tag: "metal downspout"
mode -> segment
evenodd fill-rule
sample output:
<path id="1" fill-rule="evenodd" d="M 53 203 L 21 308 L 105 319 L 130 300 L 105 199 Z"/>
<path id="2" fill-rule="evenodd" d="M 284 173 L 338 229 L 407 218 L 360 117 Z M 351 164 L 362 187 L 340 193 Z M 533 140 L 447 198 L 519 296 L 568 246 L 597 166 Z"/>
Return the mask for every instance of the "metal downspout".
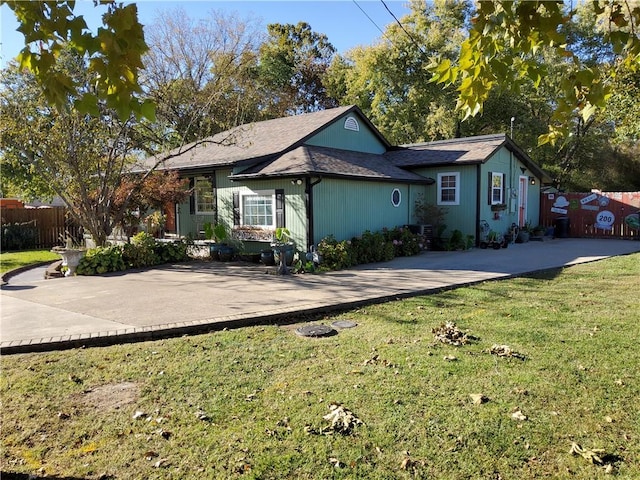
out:
<path id="1" fill-rule="evenodd" d="M 313 213 L 314 209 L 313 194 L 313 187 L 321 182 L 323 178 L 319 177 L 316 181 L 311 182 L 311 177 L 305 177 L 305 205 L 307 225 L 307 252 L 314 243 L 314 217 Z"/>

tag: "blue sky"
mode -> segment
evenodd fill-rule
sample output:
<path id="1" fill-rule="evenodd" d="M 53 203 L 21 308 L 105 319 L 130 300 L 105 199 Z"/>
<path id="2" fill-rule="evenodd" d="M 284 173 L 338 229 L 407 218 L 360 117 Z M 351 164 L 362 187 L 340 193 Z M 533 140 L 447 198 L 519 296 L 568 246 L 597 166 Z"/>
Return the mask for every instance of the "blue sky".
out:
<path id="1" fill-rule="evenodd" d="M 159 11 L 172 10 L 179 6 L 185 10 L 190 17 L 195 19 L 202 18 L 214 11 L 237 12 L 241 18 L 252 16 L 261 20 L 265 27 L 270 23 L 296 23 L 303 21 L 309 23 L 314 31 L 326 34 L 333 45 L 342 53 L 358 45 L 370 45 L 376 42 L 382 35 L 378 27 L 384 30 L 388 24 L 395 21 L 380 0 L 354 0 L 292 1 L 221 1 L 201 0 L 195 1 L 143 0 L 137 2 L 140 21 L 144 24 L 151 24 Z M 11 11 L 5 4 L 0 9 L 1 42 L 0 49 L 0 61 L 2 68 L 10 60 L 18 54 L 23 45 L 23 39 L 20 33 L 15 31 L 18 25 Z M 80 0 L 76 6 L 76 11 L 84 16 L 90 28 L 95 31 L 100 24 L 100 17 L 105 8 L 95 8 L 92 1 Z M 408 12 L 405 1 L 385 0 L 386 4 L 399 19 Z"/>

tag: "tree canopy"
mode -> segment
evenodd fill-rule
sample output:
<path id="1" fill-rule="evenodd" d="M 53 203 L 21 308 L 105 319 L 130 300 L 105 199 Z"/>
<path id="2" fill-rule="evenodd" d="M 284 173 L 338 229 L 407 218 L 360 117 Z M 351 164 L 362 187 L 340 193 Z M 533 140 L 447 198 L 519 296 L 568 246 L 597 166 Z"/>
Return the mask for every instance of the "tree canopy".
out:
<path id="1" fill-rule="evenodd" d="M 3 188 L 8 175 L 26 190 L 43 191 L 50 187 L 49 176 L 55 169 L 55 156 L 8 155 L 22 142 L 52 149 L 86 150 L 88 157 L 104 159 L 107 145 L 116 146 L 129 157 L 141 147 L 155 153 L 202 138 L 238 124 L 347 104 L 357 104 L 392 143 L 410 143 L 452 137 L 512 131 L 517 143 L 564 188 L 640 188 L 640 162 L 637 145 L 640 134 L 640 42 L 638 34 L 640 4 L 628 1 L 558 2 L 438 0 L 431 2 L 411 0 L 409 14 L 389 25 L 379 42 L 338 55 L 326 35 L 314 31 L 308 23 L 268 25 L 265 31 L 255 21 L 213 11 L 202 21 L 191 20 L 180 9 L 162 14 L 145 32 L 137 19 L 136 5 L 94 0 L 95 8 L 104 8 L 103 26 L 94 34 L 74 11 L 75 2 L 25 2 L 3 0 L 14 12 L 26 41 L 14 70 L 5 72 L 6 127 L 3 131 Z M 72 51 L 82 59 L 84 72 L 64 65 L 66 52 Z M 46 157 L 54 163 L 39 177 L 33 174 Z M 101 178 L 115 178 L 84 166 L 79 166 Z M 92 140 L 102 144 L 100 155 L 92 153 Z M 38 132 L 24 132 L 27 123 Z"/>
<path id="2" fill-rule="evenodd" d="M 0 91 L 0 152 L 2 156 L 1 184 L 11 183 L 18 186 L 25 196 L 59 197 L 64 201 L 75 220 L 91 234 L 96 244 L 103 245 L 115 226 L 124 223 L 128 211 L 154 202 L 154 196 L 143 197 L 150 190 L 144 186 L 148 179 L 158 182 L 151 170 L 136 176 L 129 175 L 139 156 L 155 153 L 150 149 L 159 142 L 144 125 L 131 119 L 123 122 L 103 101 L 97 104 L 99 115 L 90 115 L 75 109 L 73 99 L 65 109 L 54 108 L 49 105 L 36 76 L 14 65 L 5 70 Z M 86 67 L 86 58 L 73 49 L 62 49 L 53 72 L 61 71 L 77 85 L 87 88 L 94 83 L 96 74 Z M 173 190 L 176 199 L 184 194 L 185 186 L 168 177 L 161 176 L 168 181 L 165 190 Z"/>
<path id="3" fill-rule="evenodd" d="M 94 6 L 107 8 L 101 19 L 103 24 L 95 34 L 89 30 L 83 17 L 74 13 L 76 2 L 72 0 L 53 2 L 2 0 L 0 4 L 6 4 L 14 13 L 20 25 L 19 30 L 24 35 L 25 45 L 17 58 L 21 68 L 30 70 L 39 83 L 48 102 L 63 110 L 69 106 L 69 96 L 73 97 L 74 108 L 83 113 L 98 114 L 98 101 L 103 101 L 125 121 L 131 114 L 150 119 L 154 117 L 154 103 L 143 99 L 139 79 L 140 71 L 143 67 L 142 56 L 148 49 L 142 27 L 138 20 L 136 4 L 125 5 L 114 1 L 93 0 Z M 95 80 L 90 88 L 78 83 L 62 69 L 55 69 L 64 48 L 72 48 L 82 55 L 87 55 L 89 59 L 87 67 L 94 75 Z"/>
<path id="4" fill-rule="evenodd" d="M 612 95 L 616 78 L 627 73 L 636 73 L 640 67 L 640 5 L 630 1 L 592 1 L 569 6 L 561 1 L 538 2 L 506 1 L 478 2 L 467 38 L 461 45 L 457 60 L 441 58 L 430 66 L 436 82 L 447 85 L 456 85 L 458 92 L 457 108 L 467 117 L 479 114 L 491 91 L 498 87 L 507 88 L 518 93 L 524 84 L 530 82 L 537 87 L 550 72 L 542 57 L 549 50 L 564 60 L 566 72 L 557 82 L 554 110 L 548 124 L 548 132 L 540 136 L 540 144 L 568 139 L 574 125 L 574 113 L 578 112 L 583 122 L 588 122 L 599 111 L 604 111 Z M 576 26 L 580 24 L 581 18 L 590 18 L 594 31 L 590 37 L 578 36 L 583 41 L 575 41 Z M 592 48 L 595 43 L 601 49 L 595 53 Z M 595 56 L 589 53 L 605 54 Z"/>
<path id="5" fill-rule="evenodd" d="M 304 21 L 297 24 L 271 24 L 267 26 L 268 37 L 260 47 L 259 53 L 258 80 L 268 94 L 262 107 L 269 112 L 269 116 L 282 116 L 286 114 L 309 112 L 338 105 L 327 93 L 324 80 L 325 74 L 335 53 L 335 49 L 328 39 L 326 35 L 313 31 L 310 25 Z"/>

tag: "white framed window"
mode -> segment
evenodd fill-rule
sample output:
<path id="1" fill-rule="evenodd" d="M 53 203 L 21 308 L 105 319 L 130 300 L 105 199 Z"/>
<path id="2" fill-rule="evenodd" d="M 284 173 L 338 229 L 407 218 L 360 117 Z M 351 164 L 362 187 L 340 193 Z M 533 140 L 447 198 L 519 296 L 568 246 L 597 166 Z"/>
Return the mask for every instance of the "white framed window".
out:
<path id="1" fill-rule="evenodd" d="M 194 190 L 195 200 L 195 214 L 211 214 L 215 213 L 215 202 L 213 186 L 210 178 L 202 177 L 196 177 L 195 180 Z"/>
<path id="2" fill-rule="evenodd" d="M 437 205 L 459 205 L 460 201 L 460 176 L 459 172 L 446 172 L 437 174 Z"/>
<path id="3" fill-rule="evenodd" d="M 275 191 L 263 191 L 261 192 L 249 192 L 241 194 L 241 213 L 240 217 L 241 225 L 246 226 L 269 228 L 276 228 L 276 222 Z"/>
<path id="4" fill-rule="evenodd" d="M 398 207 L 401 205 L 402 199 L 401 191 L 397 188 L 392 189 L 391 198 L 391 202 L 394 207 Z"/>
<path id="5" fill-rule="evenodd" d="M 504 174 L 499 172 L 491 172 L 490 193 L 491 205 L 501 204 L 505 203 L 504 198 Z"/>

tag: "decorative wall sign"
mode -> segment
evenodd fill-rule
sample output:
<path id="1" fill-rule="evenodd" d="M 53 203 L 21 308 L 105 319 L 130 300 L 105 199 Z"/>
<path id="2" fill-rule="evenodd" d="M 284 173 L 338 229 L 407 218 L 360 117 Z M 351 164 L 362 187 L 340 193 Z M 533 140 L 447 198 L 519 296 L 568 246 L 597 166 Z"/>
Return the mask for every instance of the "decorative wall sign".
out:
<path id="1" fill-rule="evenodd" d="M 583 206 L 584 205 L 591 202 L 592 201 L 597 199 L 598 198 L 598 194 L 594 193 L 594 194 L 589 195 L 581 199 L 580 202 Z"/>
<path id="2" fill-rule="evenodd" d="M 606 230 L 612 230 L 612 227 L 615 221 L 615 216 L 612 212 L 607 210 L 603 210 L 597 214 L 596 219 L 595 228 Z"/>

